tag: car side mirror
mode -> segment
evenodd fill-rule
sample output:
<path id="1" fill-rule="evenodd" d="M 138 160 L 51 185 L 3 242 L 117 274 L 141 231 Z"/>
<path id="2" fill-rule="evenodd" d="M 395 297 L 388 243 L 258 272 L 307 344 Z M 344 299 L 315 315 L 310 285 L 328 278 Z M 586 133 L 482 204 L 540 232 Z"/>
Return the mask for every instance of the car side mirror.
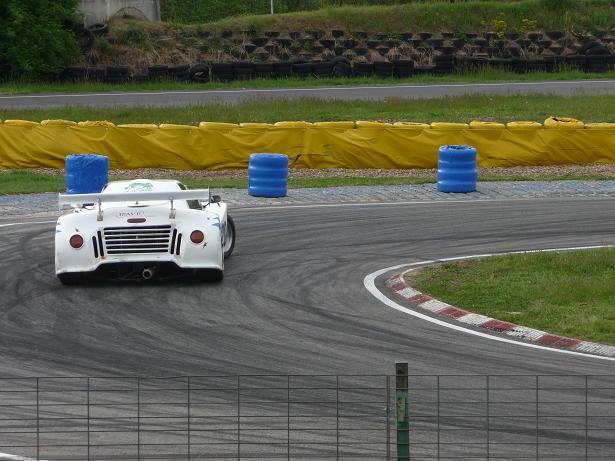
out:
<path id="1" fill-rule="evenodd" d="M 221 198 L 220 195 L 212 195 L 211 198 L 211 203 L 217 203 L 221 202 Z"/>

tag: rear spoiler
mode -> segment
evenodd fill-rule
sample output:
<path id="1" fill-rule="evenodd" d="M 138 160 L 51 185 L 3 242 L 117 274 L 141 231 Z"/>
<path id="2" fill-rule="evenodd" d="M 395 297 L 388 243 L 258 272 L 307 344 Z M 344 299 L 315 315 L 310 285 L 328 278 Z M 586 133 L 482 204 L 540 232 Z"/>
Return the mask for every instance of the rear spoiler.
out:
<path id="1" fill-rule="evenodd" d="M 170 214 L 170 218 L 175 218 L 174 200 L 197 200 L 211 202 L 210 189 L 195 189 L 193 190 L 184 190 L 157 192 L 136 192 L 114 193 L 74 194 L 59 194 L 58 197 L 59 206 L 70 204 L 76 205 L 93 204 L 98 204 L 98 220 L 102 221 L 102 215 L 101 203 L 107 203 L 129 202 L 150 201 L 170 201 L 171 210 Z"/>

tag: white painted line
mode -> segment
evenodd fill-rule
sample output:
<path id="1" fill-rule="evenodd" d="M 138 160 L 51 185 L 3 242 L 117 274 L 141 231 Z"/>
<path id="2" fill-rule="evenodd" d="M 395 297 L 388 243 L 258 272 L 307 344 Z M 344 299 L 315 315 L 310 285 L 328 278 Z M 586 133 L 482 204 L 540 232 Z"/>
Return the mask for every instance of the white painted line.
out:
<path id="1" fill-rule="evenodd" d="M 424 265 L 450 261 L 473 259 L 499 255 L 533 253 L 570 251 L 591 249 L 608 248 L 615 247 L 615 245 L 596 245 L 592 246 L 586 246 L 562 248 L 540 249 L 534 250 L 474 255 L 455 257 L 401 264 L 378 270 L 365 276 L 364 281 L 365 288 L 377 299 L 384 304 L 394 309 L 425 321 L 463 333 L 499 342 L 551 352 L 576 356 L 585 358 L 603 360 L 611 362 L 615 362 L 615 357 L 607 357 L 603 356 L 586 354 L 579 352 L 568 350 L 552 348 L 535 344 L 522 342 L 495 335 L 473 330 L 456 324 L 444 321 L 403 306 L 397 303 L 386 296 L 376 287 L 375 282 L 376 278 L 388 272 L 404 268 L 411 268 Z"/>
<path id="2" fill-rule="evenodd" d="M 55 223 L 58 221 L 56 220 L 52 221 L 46 221 L 26 222 L 19 222 L 3 224 L 0 224 L 0 228 L 24 225 L 28 225 L 33 224 L 31 225 L 42 224 L 46 224 Z"/>
<path id="3" fill-rule="evenodd" d="M 562 197 L 522 197 L 520 198 L 513 197 L 509 198 L 495 198 L 454 200 L 444 199 L 437 200 L 407 201 L 375 202 L 335 203 L 302 204 L 292 205 L 255 205 L 237 206 L 231 210 L 246 212 L 253 212 L 262 210 L 291 209 L 318 208 L 356 207 L 369 206 L 384 206 L 407 205 L 440 205 L 466 203 L 468 204 L 483 203 L 518 202 L 557 201 L 561 201 Z M 568 201 L 599 200 L 615 200 L 614 196 L 586 197 L 572 197 L 566 197 Z"/>
<path id="4" fill-rule="evenodd" d="M 4 460 L 25 461 L 37 461 L 33 458 L 23 457 L 22 456 L 14 455 L 6 453 L 0 453 L 0 460 Z M 42 459 L 38 461 L 44 461 Z"/>
<path id="5" fill-rule="evenodd" d="M 392 89 L 414 89 L 447 88 L 496 87 L 500 86 L 513 87 L 568 85 L 573 84 L 582 86 L 586 84 L 600 83 L 615 84 L 615 80 L 575 80 L 571 81 L 552 81 L 530 82 L 505 82 L 454 84 L 424 84 L 402 85 L 386 85 L 326 87 L 279 88 L 261 89 L 250 89 L 244 88 L 240 89 L 218 90 L 185 91 L 177 90 L 169 91 L 131 92 L 75 93 L 32 95 L 12 95 L 0 96 L 0 100 L 19 99 L 68 98 L 76 98 L 110 96 L 126 96 L 141 95 L 145 96 L 162 95 L 214 95 L 219 94 L 256 93 L 306 92 L 321 91 L 387 90 Z"/>

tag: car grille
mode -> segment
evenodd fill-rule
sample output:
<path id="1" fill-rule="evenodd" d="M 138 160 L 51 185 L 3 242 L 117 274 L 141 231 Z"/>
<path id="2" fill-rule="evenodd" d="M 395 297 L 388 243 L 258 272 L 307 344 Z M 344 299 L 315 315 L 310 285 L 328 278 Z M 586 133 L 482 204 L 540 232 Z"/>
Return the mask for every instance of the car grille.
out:
<path id="1" fill-rule="evenodd" d="M 104 228 L 103 232 L 104 236 L 105 247 L 108 255 L 134 254 L 169 253 L 171 229 L 171 225 L 161 225 L 157 226 L 112 227 Z"/>

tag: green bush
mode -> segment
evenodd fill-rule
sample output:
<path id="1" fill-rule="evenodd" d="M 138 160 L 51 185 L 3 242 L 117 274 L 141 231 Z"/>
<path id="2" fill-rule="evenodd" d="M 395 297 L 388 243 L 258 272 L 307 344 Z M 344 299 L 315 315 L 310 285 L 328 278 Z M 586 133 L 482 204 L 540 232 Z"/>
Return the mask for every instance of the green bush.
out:
<path id="1" fill-rule="evenodd" d="M 78 0 L 0 0 L 0 75 L 5 78 L 16 77 L 35 78 L 48 77 L 58 73 L 79 53 L 77 40 L 73 32 L 63 25 L 75 17 Z"/>

